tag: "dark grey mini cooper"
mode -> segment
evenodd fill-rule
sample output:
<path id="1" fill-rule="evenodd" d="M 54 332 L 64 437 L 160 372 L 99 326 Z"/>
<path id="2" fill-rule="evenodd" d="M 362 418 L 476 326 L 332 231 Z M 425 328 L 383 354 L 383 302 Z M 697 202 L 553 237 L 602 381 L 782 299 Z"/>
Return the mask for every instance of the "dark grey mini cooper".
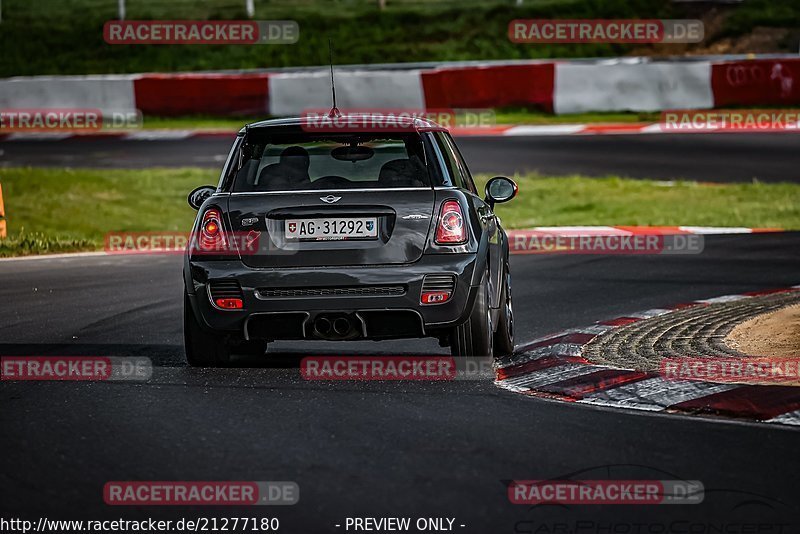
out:
<path id="1" fill-rule="evenodd" d="M 184 329 L 187 362 L 197 366 L 216 366 L 228 364 L 231 354 L 263 353 L 273 340 L 371 340 L 435 337 L 456 356 L 505 355 L 513 350 L 513 318 L 507 236 L 493 210 L 494 204 L 511 200 L 518 190 L 514 181 L 504 177 L 491 178 L 481 196 L 449 132 L 437 124 L 413 118 L 400 125 L 339 130 L 319 128 L 306 118 L 269 120 L 249 125 L 239 132 L 225 164 L 218 186 L 199 187 L 189 195 L 189 203 L 198 211 L 184 267 L 185 294 Z"/>

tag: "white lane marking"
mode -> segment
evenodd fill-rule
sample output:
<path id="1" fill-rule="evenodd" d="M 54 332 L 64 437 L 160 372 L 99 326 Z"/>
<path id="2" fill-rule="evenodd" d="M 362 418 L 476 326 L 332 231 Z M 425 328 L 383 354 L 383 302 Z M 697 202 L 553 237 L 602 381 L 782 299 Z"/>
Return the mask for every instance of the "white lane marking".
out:
<path id="1" fill-rule="evenodd" d="M 727 295 L 708 299 L 694 301 L 698 303 L 710 304 L 730 302 L 746 299 L 751 297 L 747 295 Z"/>
<path id="2" fill-rule="evenodd" d="M 524 393 L 530 390 L 525 387 L 517 386 L 513 384 L 509 383 L 505 380 L 500 381 L 495 381 L 495 385 L 501 388 L 517 393 Z"/>
<path id="3" fill-rule="evenodd" d="M 660 411 L 677 403 L 693 400 L 713 394 L 737 388 L 737 384 L 723 384 L 681 380 L 668 380 L 662 377 L 654 377 L 626 384 L 603 391 L 597 391 L 587 395 L 580 401 L 589 404 L 611 406 L 630 407 L 652 411 Z"/>
<path id="4" fill-rule="evenodd" d="M 603 235 L 601 236 L 613 235 L 628 236 L 634 233 L 628 230 L 624 230 L 611 226 L 541 226 L 532 228 L 533 231 L 546 232 L 555 232 L 563 236 L 569 236 L 574 235 L 580 237 L 580 236 Z"/>
<path id="5" fill-rule="evenodd" d="M 548 348 L 551 355 L 566 356 L 580 356 L 582 348 L 585 344 L 569 343 L 557 343 L 559 344 L 550 345 Z"/>
<path id="6" fill-rule="evenodd" d="M 0 258 L 0 262 L 19 261 L 42 260 L 64 259 L 73 258 L 104 256 L 113 256 L 103 251 L 98 251 L 94 252 L 80 252 L 70 253 L 50 254 L 46 254 L 22 256 L 8 257 Z"/>
<path id="7" fill-rule="evenodd" d="M 652 134 L 665 133 L 665 131 L 660 123 L 655 123 L 642 127 L 639 131 L 639 133 Z"/>
<path id="8" fill-rule="evenodd" d="M 503 380 L 505 382 L 518 387 L 524 387 L 530 389 L 535 389 L 565 380 L 590 374 L 599 370 L 610 369 L 609 367 L 574 363 L 568 363 L 532 372 L 524 375 Z"/>
<path id="9" fill-rule="evenodd" d="M 53 141 L 66 139 L 75 136 L 71 133 L 47 132 L 40 132 L 38 133 L 30 132 L 24 133 L 13 133 L 8 135 L 5 140 L 10 141 Z"/>
<path id="10" fill-rule="evenodd" d="M 604 236 L 613 235 L 625 236 L 636 235 L 651 235 L 642 233 L 641 230 L 662 229 L 668 230 L 664 235 L 670 235 L 668 231 L 677 227 L 677 232 L 682 232 L 692 234 L 717 235 L 726 235 L 749 234 L 754 233 L 757 229 L 746 227 L 708 227 L 686 226 L 671 227 L 653 226 L 636 226 L 624 228 L 597 225 L 595 226 L 541 226 L 524 229 L 510 230 L 509 235 L 513 236 L 515 232 L 523 236 L 525 232 L 555 232 L 561 235 L 569 236 L 573 235 L 582 236 L 600 235 Z M 664 185 L 670 182 L 659 182 Z"/>
<path id="11" fill-rule="evenodd" d="M 561 343 L 559 344 L 549 345 L 525 351 L 514 357 L 514 359 L 505 361 L 498 367 L 502 369 L 528 363 L 539 359 L 551 356 L 579 356 L 584 345 L 572 343 Z"/>
<path id="12" fill-rule="evenodd" d="M 589 334 L 598 335 L 606 332 L 616 327 L 602 324 L 596 324 L 590 326 L 578 328 L 569 331 L 568 334 Z"/>
<path id="13" fill-rule="evenodd" d="M 579 133 L 587 126 L 582 124 L 572 125 L 525 125 L 515 126 L 504 131 L 501 135 L 508 136 L 525 136 L 548 135 L 561 135 Z"/>
<path id="14" fill-rule="evenodd" d="M 603 333 L 615 327 L 612 326 L 600 324 L 596 324 L 592 325 L 573 328 L 544 336 L 530 341 L 521 346 L 522 348 L 536 344 L 558 339 L 573 334 L 598 334 Z"/>
<path id="15" fill-rule="evenodd" d="M 655 317 L 669 313 L 673 312 L 676 310 L 660 309 L 653 309 L 644 311 L 632 313 L 624 316 L 627 317 L 645 319 Z"/>
<path id="16" fill-rule="evenodd" d="M 121 138 L 125 140 L 142 140 L 147 141 L 170 140 L 182 140 L 193 136 L 195 132 L 188 130 L 166 130 L 162 131 L 142 131 L 129 133 Z"/>
<path id="17" fill-rule="evenodd" d="M 785 413 L 768 420 L 767 422 L 772 423 L 777 423 L 796 426 L 800 426 L 800 410 L 796 410 L 791 412 Z"/>
<path id="18" fill-rule="evenodd" d="M 706 234 L 710 235 L 717 234 L 747 234 L 752 233 L 752 229 L 745 227 L 715 227 L 693 226 L 679 226 L 679 230 L 690 232 L 694 234 Z"/>

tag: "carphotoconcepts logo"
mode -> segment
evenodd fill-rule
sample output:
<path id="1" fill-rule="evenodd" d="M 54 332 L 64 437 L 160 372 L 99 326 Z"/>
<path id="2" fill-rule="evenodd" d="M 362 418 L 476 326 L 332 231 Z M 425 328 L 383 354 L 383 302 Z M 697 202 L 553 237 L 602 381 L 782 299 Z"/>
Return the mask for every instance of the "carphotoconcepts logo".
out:
<path id="1" fill-rule="evenodd" d="M 478 130 L 490 128 L 496 125 L 495 113 L 489 109 L 401 109 L 377 108 L 361 109 L 349 109 L 338 114 L 331 114 L 330 110 L 320 109 L 308 109 L 303 112 L 301 126 L 305 130 L 311 132 L 356 133 L 370 132 L 381 133 L 422 131 L 440 126 L 446 129 L 473 129 Z"/>
<path id="2" fill-rule="evenodd" d="M 134 21 L 110 20 L 105 23 L 103 33 L 105 42 L 112 45 L 131 44 L 165 45 L 170 44 L 237 44 L 242 45 L 265 44 L 295 44 L 299 39 L 299 24 L 292 20 L 280 20 L 258 21 L 242 20 L 230 21 L 218 20 L 204 21 L 182 20 Z"/>
<path id="3" fill-rule="evenodd" d="M 670 380 L 694 380 L 718 382 L 770 384 L 775 383 L 800 383 L 800 358 L 769 357 L 751 357 L 737 358 L 726 356 L 686 357 L 665 358 L 660 361 L 659 370 L 661 375 Z"/>
<path id="4" fill-rule="evenodd" d="M 268 505 L 295 505 L 299 500 L 299 485 L 291 481 L 111 481 L 104 484 L 103 495 L 104 501 L 107 505 L 118 506 L 137 506 L 141 505 L 166 506 L 201 505 L 205 506 Z"/>
<path id="5" fill-rule="evenodd" d="M 781 130 L 800 131 L 800 110 L 674 110 L 661 112 L 661 130 L 674 131 L 715 131 L 719 130 L 742 131 L 762 131 Z"/>
<path id="6" fill-rule="evenodd" d="M 56 131 L 79 132 L 95 132 L 103 130 L 126 130 L 142 128 L 142 114 L 138 111 L 125 111 L 73 108 L 45 108 L 37 109 L 28 108 L 24 109 L 0 109 L 0 132 L 51 132 Z"/>
<path id="7" fill-rule="evenodd" d="M 0 357 L 0 380 L 5 381 L 148 381 L 152 375 L 152 363 L 150 359 L 145 357 L 55 356 L 37 356 L 33 357 Z"/>
<path id="8" fill-rule="evenodd" d="M 515 43 L 640 43 L 698 43 L 704 39 L 704 26 L 702 21 L 691 19 L 656 19 L 648 20 L 626 19 L 518 19 L 510 22 L 508 28 L 508 38 Z"/>
<path id="9" fill-rule="evenodd" d="M 529 480 L 527 481 L 512 481 L 508 486 L 508 499 L 512 504 L 532 505 L 536 504 L 619 505 L 700 504 L 704 498 L 703 484 L 696 480 L 687 481 L 683 480 Z"/>
<path id="10" fill-rule="evenodd" d="M 584 228 L 554 227 L 548 228 L 543 227 L 536 230 L 509 230 L 510 252 L 516 254 L 602 254 L 625 255 L 680 254 L 700 254 L 704 248 L 704 239 L 702 235 L 694 234 L 637 234 L 612 228 L 592 230 Z"/>
<path id="11" fill-rule="evenodd" d="M 247 232 L 228 232 L 214 236 L 207 235 L 203 232 L 186 233 L 176 232 L 111 232 L 105 235 L 104 251 L 108 254 L 183 254 L 188 249 L 193 256 L 212 255 L 256 255 L 260 253 L 261 231 L 252 230 Z"/>

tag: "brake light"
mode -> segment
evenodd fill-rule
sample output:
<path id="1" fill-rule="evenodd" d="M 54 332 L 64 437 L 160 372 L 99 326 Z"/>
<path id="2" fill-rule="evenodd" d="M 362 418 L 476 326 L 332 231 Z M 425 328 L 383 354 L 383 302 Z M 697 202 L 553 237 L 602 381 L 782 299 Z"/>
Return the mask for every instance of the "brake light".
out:
<path id="1" fill-rule="evenodd" d="M 445 201 L 442 205 L 436 230 L 435 239 L 436 244 L 452 245 L 465 243 L 467 239 L 467 232 L 462 210 L 460 204 L 455 200 L 451 199 Z"/>
<path id="2" fill-rule="evenodd" d="M 215 304 L 220 308 L 229 310 L 234 309 L 243 309 L 243 303 L 242 299 L 238 298 L 219 298 L 215 300 Z"/>
<path id="3" fill-rule="evenodd" d="M 451 295 L 451 291 L 431 291 L 427 292 L 421 292 L 421 304 L 438 304 L 443 303 L 449 300 Z"/>
<path id="4" fill-rule="evenodd" d="M 210 208 L 204 214 L 201 222 L 200 231 L 199 248 L 204 251 L 224 251 L 226 246 L 225 237 L 222 228 L 222 219 L 221 212 L 216 208 Z"/>

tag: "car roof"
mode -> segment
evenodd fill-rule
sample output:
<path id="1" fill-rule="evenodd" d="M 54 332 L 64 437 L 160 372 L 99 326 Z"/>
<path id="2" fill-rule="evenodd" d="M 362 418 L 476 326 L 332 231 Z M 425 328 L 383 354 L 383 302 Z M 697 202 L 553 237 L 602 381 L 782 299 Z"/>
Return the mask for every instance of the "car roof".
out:
<path id="1" fill-rule="evenodd" d="M 309 126 L 327 120 L 344 122 L 350 120 L 354 122 L 362 121 L 366 117 L 377 123 L 388 123 L 395 124 L 400 128 L 419 132 L 428 131 L 439 131 L 448 132 L 446 128 L 431 120 L 416 116 L 414 111 L 401 112 L 396 113 L 344 113 L 337 116 L 332 116 L 325 113 L 310 113 L 304 116 L 281 118 L 264 120 L 248 124 L 238 132 L 243 135 L 248 128 L 280 128 Z M 349 134 L 355 130 L 347 129 Z M 365 133 L 369 130 L 365 129 Z"/>

